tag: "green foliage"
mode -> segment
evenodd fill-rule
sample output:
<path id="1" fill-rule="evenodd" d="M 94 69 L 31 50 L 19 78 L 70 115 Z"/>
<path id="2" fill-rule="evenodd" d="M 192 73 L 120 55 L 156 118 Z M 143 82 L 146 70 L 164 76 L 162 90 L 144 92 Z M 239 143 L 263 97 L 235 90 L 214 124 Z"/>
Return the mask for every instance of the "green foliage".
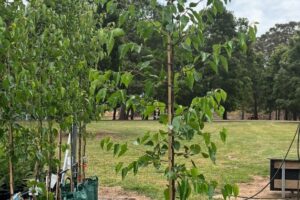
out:
<path id="1" fill-rule="evenodd" d="M 46 170 L 50 173 L 57 169 L 60 161 L 55 158 L 56 146 L 54 142 L 59 132 L 69 132 L 71 125 L 75 124 L 79 126 L 79 134 L 85 134 L 84 127 L 92 120 L 99 119 L 102 113 L 120 102 L 125 102 L 127 92 L 121 89 L 130 85 L 134 76 L 128 72 L 102 71 L 98 70 L 98 64 L 111 55 L 117 41 L 126 34 L 120 27 L 103 25 L 103 17 L 95 10 L 99 3 L 82 1 L 32 1 L 25 7 L 21 1 L 0 2 L 0 74 L 0 145 L 7 153 L 0 152 L 1 167 L 0 174 L 5 179 L 0 181 L 2 188 L 2 181 L 7 188 L 8 184 L 8 175 L 1 172 L 8 172 L 8 162 L 12 160 L 15 178 L 15 187 L 21 186 L 24 179 L 31 178 L 36 181 L 31 184 L 36 185 L 38 181 L 45 180 Z M 126 57 L 127 51 L 139 51 L 140 47 L 131 43 L 123 46 L 128 46 L 128 50 L 123 50 L 122 58 Z M 122 145 L 115 148 L 115 153 L 121 155 L 125 153 L 128 145 Z M 108 4 L 107 11 L 114 12 L 116 4 L 112 1 L 101 1 Z M 29 125 L 20 121 L 27 117 L 34 121 Z M 109 144 L 106 149 L 111 149 L 113 144 Z M 65 146 L 61 149 L 64 151 L 69 147 Z M 15 143 L 10 142 L 10 135 Z M 46 187 L 48 198 L 50 194 Z"/>

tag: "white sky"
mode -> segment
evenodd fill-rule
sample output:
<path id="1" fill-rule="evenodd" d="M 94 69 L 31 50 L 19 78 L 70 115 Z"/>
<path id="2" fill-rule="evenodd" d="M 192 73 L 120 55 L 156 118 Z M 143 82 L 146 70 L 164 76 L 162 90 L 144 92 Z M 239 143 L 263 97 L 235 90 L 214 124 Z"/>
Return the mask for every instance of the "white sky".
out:
<path id="1" fill-rule="evenodd" d="M 300 0 L 231 0 L 231 2 L 227 5 L 227 9 L 233 12 L 236 17 L 244 17 L 249 19 L 250 23 L 258 22 L 258 36 L 266 32 L 269 28 L 273 27 L 276 23 L 286 23 L 290 21 L 300 21 Z M 188 2 L 196 2 L 199 0 L 188 0 Z M 157 0 L 160 2 L 164 2 L 166 0 Z M 199 5 L 199 10 L 201 7 Z"/>
<path id="2" fill-rule="evenodd" d="M 300 0 L 232 0 L 228 5 L 228 9 L 234 12 L 236 17 L 244 17 L 248 18 L 250 22 L 259 22 L 258 27 L 258 35 L 265 33 L 268 29 L 272 27 L 278 23 L 286 23 L 290 21 L 300 21 Z"/>

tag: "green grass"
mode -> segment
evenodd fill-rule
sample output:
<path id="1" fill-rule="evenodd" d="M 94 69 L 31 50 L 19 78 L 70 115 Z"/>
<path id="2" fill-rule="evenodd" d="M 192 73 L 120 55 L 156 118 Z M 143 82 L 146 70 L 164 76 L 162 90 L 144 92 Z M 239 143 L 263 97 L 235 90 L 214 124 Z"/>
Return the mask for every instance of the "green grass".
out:
<path id="1" fill-rule="evenodd" d="M 195 158 L 197 165 L 200 166 L 202 171 L 206 176 L 208 180 L 217 180 L 220 185 L 227 183 L 238 183 L 251 181 L 251 177 L 255 175 L 264 176 L 268 176 L 269 172 L 269 162 L 268 158 L 282 158 L 284 155 L 295 133 L 297 124 L 295 123 L 289 123 L 262 121 L 255 121 L 251 122 L 221 122 L 207 123 L 205 130 L 213 133 L 213 139 L 218 146 L 217 161 L 216 165 L 212 164 L 209 160 L 201 158 Z M 100 186 L 114 186 L 118 185 L 123 187 L 124 189 L 133 190 L 155 199 L 162 199 L 162 192 L 165 187 L 166 182 L 163 176 L 163 171 L 156 171 L 152 166 L 143 169 L 135 176 L 129 174 L 123 182 L 120 175 L 116 175 L 114 171 L 114 166 L 120 161 L 127 163 L 136 159 L 144 153 L 144 147 L 133 145 L 133 141 L 147 131 L 153 131 L 166 128 L 156 122 L 152 121 L 104 121 L 92 123 L 88 126 L 88 130 L 96 135 L 88 140 L 88 145 L 87 149 L 88 159 L 88 175 L 97 175 L 100 179 Z M 111 136 L 115 142 L 129 143 L 129 150 L 125 155 L 120 158 L 113 158 L 112 154 L 105 152 L 100 149 L 100 139 L 107 136 Z M 218 132 L 224 127 L 228 129 L 228 135 L 226 144 L 221 143 Z M 288 158 L 296 158 L 296 147 L 294 143 L 291 154 Z M 194 142 L 201 142 L 201 138 L 196 138 Z M 194 198 L 199 200 L 199 197 Z"/>

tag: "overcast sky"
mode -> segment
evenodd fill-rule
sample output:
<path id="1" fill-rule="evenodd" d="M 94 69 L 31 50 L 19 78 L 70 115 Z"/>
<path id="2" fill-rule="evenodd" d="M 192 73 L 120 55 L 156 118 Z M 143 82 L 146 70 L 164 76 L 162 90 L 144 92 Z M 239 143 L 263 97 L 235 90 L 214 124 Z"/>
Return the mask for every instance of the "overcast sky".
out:
<path id="1" fill-rule="evenodd" d="M 234 12 L 235 17 L 243 17 L 248 18 L 251 23 L 258 22 L 258 36 L 266 32 L 269 28 L 273 27 L 277 23 L 286 23 L 290 21 L 300 21 L 300 0 L 232 0 L 227 6 L 228 9 Z M 199 0 L 188 0 L 191 1 L 196 2 Z M 199 9 L 204 6 L 203 5 L 198 7 Z M 162 2 L 165 0 L 157 0 Z"/>
<path id="2" fill-rule="evenodd" d="M 233 0 L 228 4 L 228 9 L 234 12 L 235 16 L 240 17 L 244 17 L 248 18 L 250 22 L 259 22 L 258 29 L 258 35 L 265 33 L 268 29 L 272 27 L 277 23 L 286 23 L 290 21 L 300 21 L 300 0 Z"/>

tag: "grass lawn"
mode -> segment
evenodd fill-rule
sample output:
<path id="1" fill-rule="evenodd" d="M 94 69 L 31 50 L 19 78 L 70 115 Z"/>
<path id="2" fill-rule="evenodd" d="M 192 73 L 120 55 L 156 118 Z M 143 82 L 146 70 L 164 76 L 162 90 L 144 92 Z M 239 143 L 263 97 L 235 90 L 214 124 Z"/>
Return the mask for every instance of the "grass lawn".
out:
<path id="1" fill-rule="evenodd" d="M 217 164 L 215 165 L 208 160 L 200 157 L 195 159 L 197 164 L 201 167 L 208 180 L 217 180 L 219 184 L 249 182 L 253 175 L 268 176 L 269 172 L 269 162 L 268 158 L 282 158 L 284 155 L 293 137 L 297 127 L 297 123 L 289 123 L 262 121 L 244 122 L 221 122 L 207 123 L 205 129 L 213 134 L 213 139 L 216 143 L 218 148 L 217 159 Z M 95 136 L 88 139 L 88 145 L 87 149 L 88 159 L 88 175 L 97 175 L 100 180 L 100 186 L 122 186 L 124 189 L 133 190 L 155 199 L 163 199 L 162 192 L 165 187 L 166 182 L 163 176 L 163 169 L 159 171 L 150 166 L 141 170 L 135 177 L 130 173 L 124 181 L 121 180 L 121 176 L 115 174 L 114 169 L 115 165 L 120 161 L 127 163 L 136 159 L 144 153 L 144 146 L 137 146 L 133 144 L 135 139 L 148 131 L 153 131 L 166 128 L 156 122 L 152 121 L 103 121 L 91 123 L 88 127 L 88 131 L 92 132 Z M 129 146 L 129 150 L 125 155 L 120 158 L 113 158 L 112 154 L 105 152 L 100 149 L 100 139 L 107 136 L 112 137 L 114 141 L 123 143 L 128 142 Z M 228 135 L 226 144 L 221 143 L 218 132 L 224 127 L 228 129 Z M 289 158 L 296 158 L 296 144 L 295 142 Z M 202 142 L 200 137 L 195 139 L 200 143 Z M 194 199 L 199 199 L 199 197 L 194 197 Z"/>

